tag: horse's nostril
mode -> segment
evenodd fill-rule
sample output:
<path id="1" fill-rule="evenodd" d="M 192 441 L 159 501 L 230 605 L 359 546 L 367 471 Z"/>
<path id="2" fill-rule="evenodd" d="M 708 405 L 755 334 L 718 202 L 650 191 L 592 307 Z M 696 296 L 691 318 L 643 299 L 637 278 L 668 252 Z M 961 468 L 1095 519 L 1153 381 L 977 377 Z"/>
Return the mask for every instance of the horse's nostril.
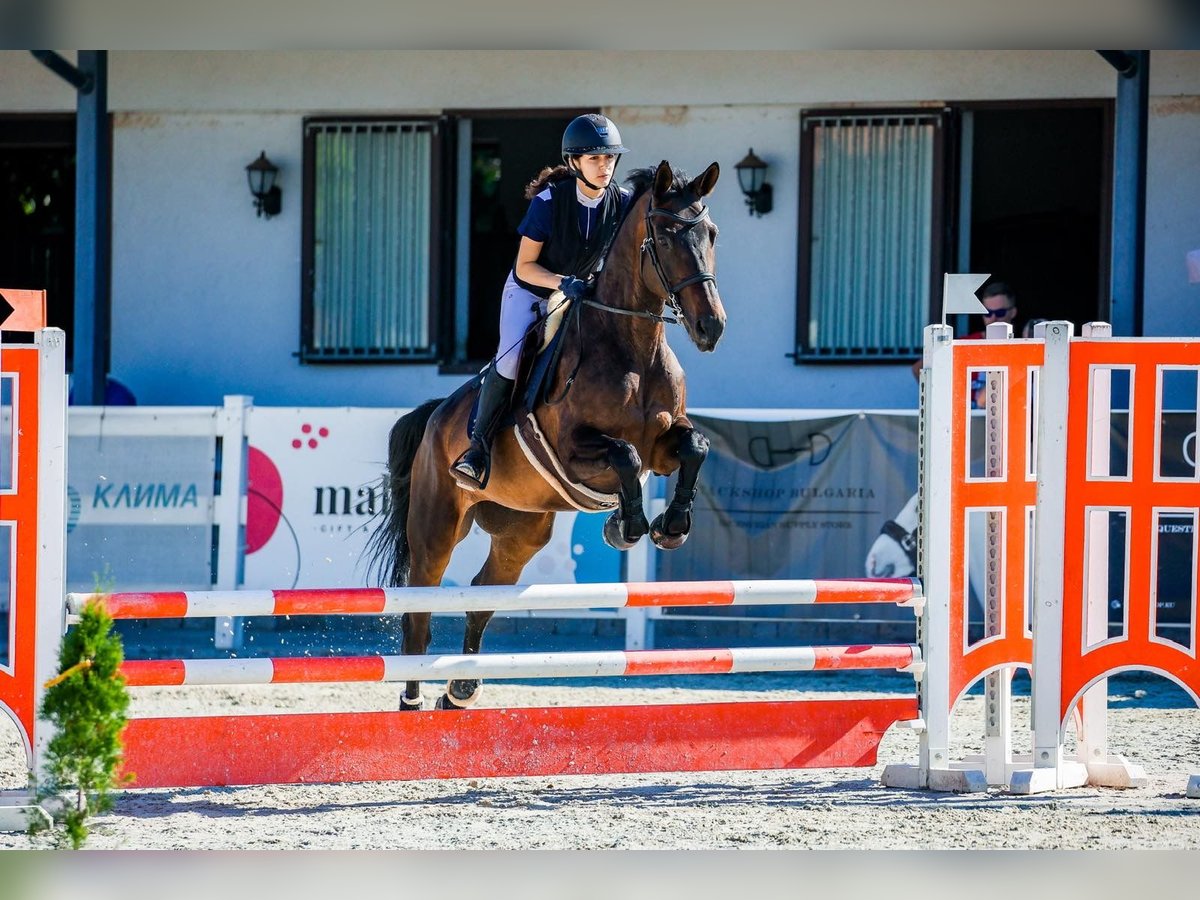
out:
<path id="1" fill-rule="evenodd" d="M 699 319 L 697 325 L 699 333 L 709 341 L 714 346 L 720 338 L 723 332 L 724 326 L 723 322 L 715 315 L 706 315 Z"/>

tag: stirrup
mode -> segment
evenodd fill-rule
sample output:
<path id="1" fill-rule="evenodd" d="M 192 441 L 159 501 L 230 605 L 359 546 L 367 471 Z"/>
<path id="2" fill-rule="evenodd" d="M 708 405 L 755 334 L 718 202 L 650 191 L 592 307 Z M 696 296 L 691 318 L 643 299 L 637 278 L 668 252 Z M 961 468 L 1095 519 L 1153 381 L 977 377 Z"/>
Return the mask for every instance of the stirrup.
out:
<path id="1" fill-rule="evenodd" d="M 460 487 L 470 491 L 482 490 L 486 487 L 490 473 L 490 455 L 487 450 L 481 450 L 483 458 L 482 472 L 476 475 L 477 469 L 468 462 L 467 457 L 473 450 L 479 450 L 473 444 L 457 458 L 450 468 L 450 473 Z"/>

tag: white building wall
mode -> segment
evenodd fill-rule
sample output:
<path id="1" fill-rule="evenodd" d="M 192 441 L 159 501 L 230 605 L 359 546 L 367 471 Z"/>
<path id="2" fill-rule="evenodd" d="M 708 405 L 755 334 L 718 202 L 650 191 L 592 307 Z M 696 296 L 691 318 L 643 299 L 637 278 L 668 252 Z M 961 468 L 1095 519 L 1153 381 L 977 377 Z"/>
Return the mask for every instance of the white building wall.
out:
<path id="1" fill-rule="evenodd" d="M 622 163 L 639 166 L 667 158 L 696 174 L 715 158 L 724 172 L 711 206 L 722 233 L 718 245 L 718 283 L 731 318 L 716 354 L 700 356 L 677 331 L 671 341 L 689 374 L 690 406 L 910 408 L 917 390 L 907 365 L 796 365 L 785 355 L 794 350 L 800 109 L 818 105 L 905 104 L 982 100 L 1113 97 L 1117 76 L 1094 52 L 709 52 L 629 53 L 380 51 L 247 53 L 114 52 L 110 56 L 110 107 L 114 112 L 113 372 L 145 403 L 218 404 L 223 393 L 249 393 L 262 405 L 406 405 L 449 392 L 462 379 L 438 375 L 431 365 L 299 365 L 301 152 L 303 116 L 355 112 L 409 114 L 454 109 L 600 106 L 614 116 L 633 151 Z M 1182 255 L 1200 244 L 1196 223 L 1200 126 L 1200 53 L 1156 52 L 1152 57 L 1146 333 L 1200 333 L 1199 286 L 1187 284 Z M 3 50 L 0 54 L 0 113 L 73 110 L 74 92 L 24 52 Z M 283 214 L 269 221 L 254 218 L 243 167 L 263 149 L 282 169 Z M 769 163 L 776 210 L 762 219 L 747 215 L 732 166 L 751 147 Z"/>
<path id="2" fill-rule="evenodd" d="M 1200 334 L 1200 283 L 1189 283 L 1185 254 L 1200 249 L 1200 95 L 1194 94 L 1152 98 L 1148 142 L 1144 333 L 1149 336 L 1175 336 Z"/>
<path id="3" fill-rule="evenodd" d="M 115 51 L 110 54 L 110 106 L 121 111 L 248 111 L 437 110 L 445 108 L 777 103 L 793 105 L 1113 96 L 1114 71 L 1093 51 L 711 51 L 647 51 L 223 51 L 219 52 Z M 24 51 L 0 51 L 0 110 L 73 109 L 73 91 Z M 1155 54 L 1154 78 L 1175 79 L 1180 54 Z"/>

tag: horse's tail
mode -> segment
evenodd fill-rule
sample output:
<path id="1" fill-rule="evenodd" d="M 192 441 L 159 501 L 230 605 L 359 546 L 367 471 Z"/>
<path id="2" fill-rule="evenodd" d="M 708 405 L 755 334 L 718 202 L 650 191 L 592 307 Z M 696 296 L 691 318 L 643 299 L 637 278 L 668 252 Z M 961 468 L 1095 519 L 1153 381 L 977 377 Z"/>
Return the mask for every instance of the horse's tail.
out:
<path id="1" fill-rule="evenodd" d="M 387 471 L 385 478 L 385 488 L 389 494 L 390 503 L 383 519 L 369 539 L 366 549 L 369 570 L 390 586 L 398 587 L 406 585 L 409 573 L 410 551 L 407 532 L 412 466 L 430 417 L 443 400 L 435 399 L 428 401 L 396 421 L 390 432 Z"/>

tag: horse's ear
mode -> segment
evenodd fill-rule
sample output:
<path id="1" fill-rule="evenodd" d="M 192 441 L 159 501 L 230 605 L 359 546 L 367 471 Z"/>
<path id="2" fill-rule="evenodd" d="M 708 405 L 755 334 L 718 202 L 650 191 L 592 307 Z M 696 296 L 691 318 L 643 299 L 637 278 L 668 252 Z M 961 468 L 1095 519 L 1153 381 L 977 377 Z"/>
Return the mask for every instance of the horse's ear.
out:
<path id="1" fill-rule="evenodd" d="M 714 161 L 704 172 L 690 183 L 689 188 L 697 197 L 707 197 L 713 190 L 718 180 L 720 171 L 718 163 Z"/>
<path id="2" fill-rule="evenodd" d="M 657 169 L 655 176 L 653 189 L 655 198 L 660 199 L 665 196 L 672 186 L 674 182 L 674 176 L 670 165 L 667 160 L 662 160 Z"/>

